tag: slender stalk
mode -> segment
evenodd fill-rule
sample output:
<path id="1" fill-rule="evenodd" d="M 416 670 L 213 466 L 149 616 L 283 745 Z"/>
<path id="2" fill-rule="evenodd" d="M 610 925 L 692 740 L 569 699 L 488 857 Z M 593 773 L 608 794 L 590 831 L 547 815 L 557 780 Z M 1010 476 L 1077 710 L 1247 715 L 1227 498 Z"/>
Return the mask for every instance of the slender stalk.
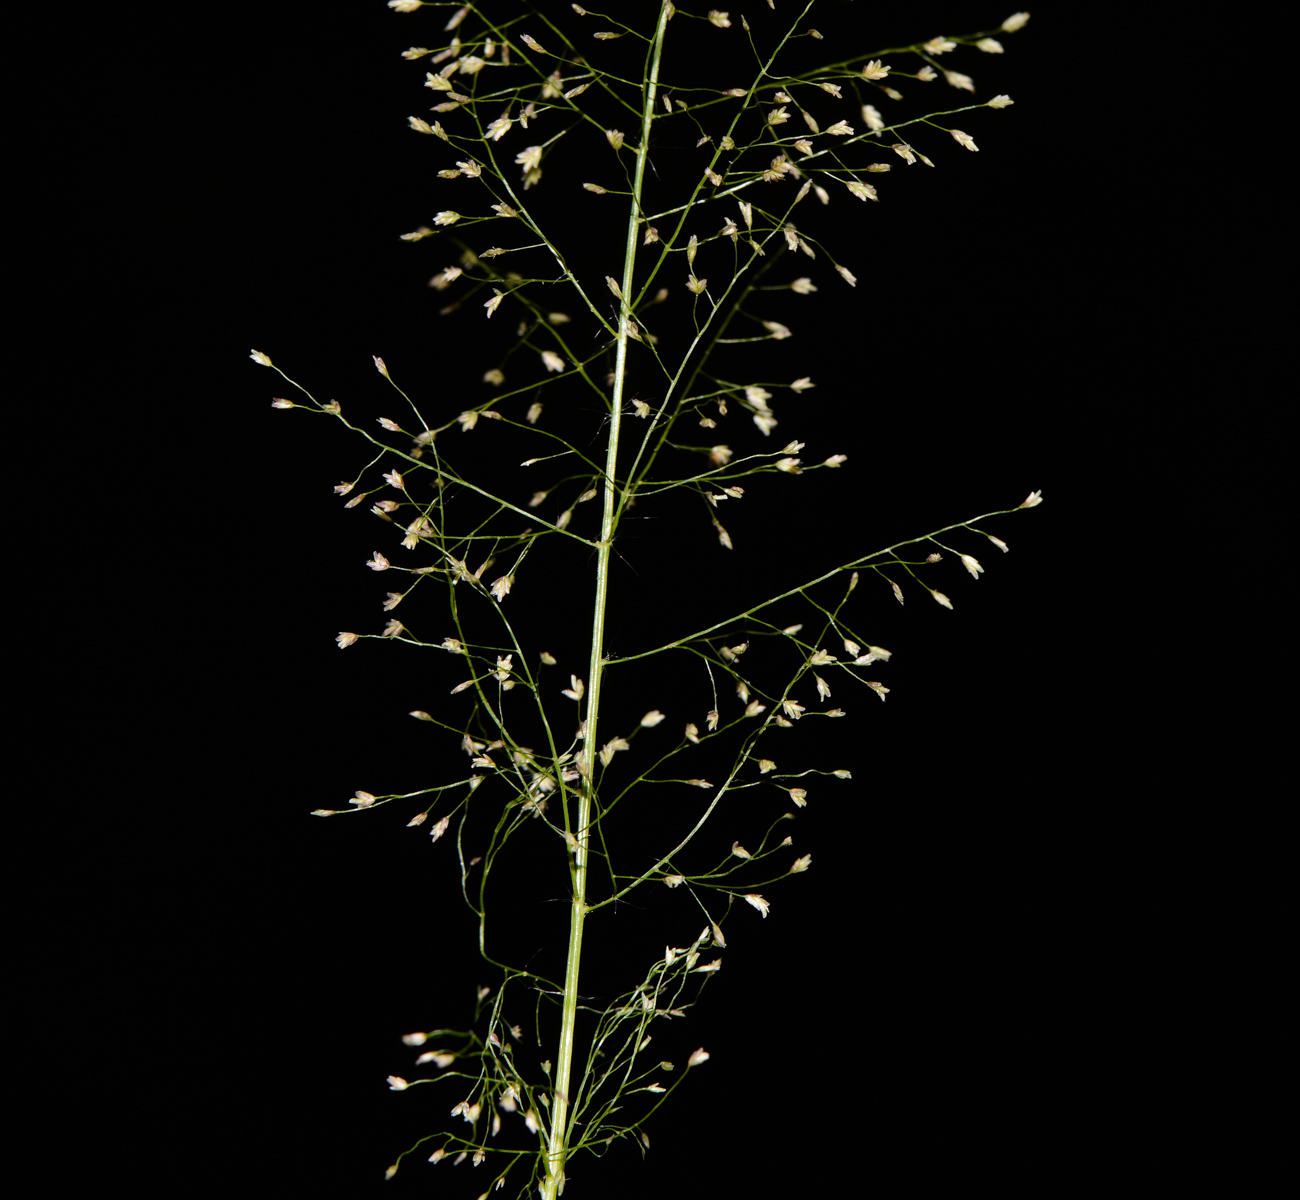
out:
<path id="1" fill-rule="evenodd" d="M 651 50 L 651 63 L 643 99 L 642 125 L 626 239 L 619 327 L 605 471 L 602 528 L 598 550 L 583 752 L 581 757 L 577 828 L 571 831 L 574 837 L 571 872 L 572 900 L 561 1023 L 547 1156 L 547 1172 L 539 1189 L 544 1200 L 552 1200 L 563 1192 L 570 1135 L 569 1120 L 583 930 L 588 909 L 586 901 L 591 816 L 594 797 L 594 759 L 598 745 L 598 722 L 604 662 L 604 636 L 608 597 L 610 555 L 619 506 L 617 467 L 631 313 L 628 298 L 633 295 L 635 261 L 641 225 L 643 186 L 663 43 L 671 7 L 664 1 Z"/>

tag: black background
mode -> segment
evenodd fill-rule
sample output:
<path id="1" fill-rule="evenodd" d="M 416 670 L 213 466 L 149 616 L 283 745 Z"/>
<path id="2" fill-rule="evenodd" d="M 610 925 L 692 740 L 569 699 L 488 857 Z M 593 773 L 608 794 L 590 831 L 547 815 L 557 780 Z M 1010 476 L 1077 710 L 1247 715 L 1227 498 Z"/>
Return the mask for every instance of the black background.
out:
<path id="1" fill-rule="evenodd" d="M 917 145 L 935 161 L 878 176 L 879 205 L 836 194 L 821 232 L 860 279 L 850 291 L 821 260 L 777 267 L 776 278 L 812 274 L 818 294 L 774 297 L 772 314 L 796 331 L 768 378 L 814 376 L 817 389 L 775 404 L 782 438 L 799 438 L 809 462 L 846 452 L 841 471 L 762 479 L 721 515 L 737 544 L 729 555 L 694 507 L 628 530 L 613 584 L 615 650 L 648 644 L 656 630 L 694 626 L 832 565 L 844 546 L 865 551 L 1044 491 L 1044 505 L 989 524 L 1012 552 L 963 543 L 988 569 L 978 583 L 948 561 L 949 613 L 914 589 L 905 608 L 865 583 L 856 602 L 872 641 L 890 648 L 887 704 L 837 688 L 839 742 L 800 728 L 809 761 L 852 768 L 853 782 L 821 785 L 791 828 L 814 869 L 770 892 L 771 915 L 737 912 L 722 969 L 687 1020 L 656 1036 L 679 1063 L 699 1044 L 713 1055 L 653 1121 L 645 1163 L 629 1145 L 571 1170 L 570 1194 L 824 1194 L 876 1183 L 901 1196 L 980 1181 L 1036 1194 L 1081 1185 L 1136 1148 L 1154 1176 L 1165 1154 L 1188 1155 L 1180 1114 L 1206 1095 L 1235 1045 L 1188 1063 L 1184 1036 L 1202 1018 L 1196 947 L 1222 933 L 1186 888 L 1187 844 L 1213 838 L 1214 812 L 1176 806 L 1115 679 L 1127 597 L 1102 564 L 1150 538 L 1149 516 L 1113 517 L 1145 472 L 1132 391 L 1114 387 L 1117 366 L 1142 338 L 1142 298 L 1106 303 L 1114 224 L 1095 215 L 1072 129 L 1083 119 L 1074 28 L 1038 12 L 998 57 L 963 49 L 943 61 L 1016 105 L 961 118 L 981 153 L 965 153 L 943 133 Z M 310 809 L 435 783 L 458 749 L 404 714 L 438 707 L 459 677 L 449 656 L 368 641 L 338 653 L 337 631 L 379 632 L 387 581 L 363 567 L 375 547 L 394 555 L 392 530 L 331 493 L 365 461 L 366 449 L 323 418 L 269 408 L 286 385 L 246 359 L 254 345 L 317 395 L 335 397 L 363 424 L 393 407 L 371 355 L 446 415 L 483 401 L 487 327 L 477 301 L 444 318 L 426 280 L 455 257 L 436 243 L 397 239 L 469 194 L 433 177 L 454 156 L 406 125 L 429 107 L 423 64 L 402 61 L 403 48 L 438 43 L 436 14 L 396 15 L 377 3 L 332 11 L 236 9 L 215 36 L 207 132 L 187 151 L 178 201 L 206 250 L 201 268 L 178 252 L 174 346 L 206 366 L 177 385 L 205 494 L 222 499 L 201 567 L 200 649 L 166 667 L 212 681 L 190 705 L 197 725 L 180 829 L 202 847 L 163 868 L 177 895 L 200 898 L 151 925 L 188 980 L 156 1002 L 172 1071 L 199 1070 L 201 1099 L 173 1116 L 184 1170 L 251 1179 L 290 1193 L 361 1196 L 385 1187 L 477 1196 L 484 1172 L 411 1158 L 387 1185 L 383 1169 L 416 1138 L 445 1127 L 443 1091 L 389 1092 L 384 1076 L 415 1074 L 401 1033 L 462 1022 L 487 971 L 478 961 L 447 841 L 432 847 L 395 806 L 346 820 L 309 820 Z M 838 53 L 993 27 L 1005 14 L 966 3 L 872 8 L 842 4 L 813 18 Z M 650 956 L 699 932 L 649 904 L 588 925 L 589 948 L 638 979 Z M 565 877 L 522 862 L 501 921 L 518 919 L 519 958 L 563 937 Z M 586 618 L 591 584 L 580 561 L 509 600 L 545 625 Z M 543 180 L 595 234 L 622 201 L 581 192 L 557 165 Z M 648 678 L 622 717 L 659 706 L 677 723 L 689 707 L 671 673 Z M 726 62 L 740 33 L 690 24 L 690 70 Z M 939 82 L 904 87 L 909 108 L 962 96 Z M 692 148 L 667 146 L 659 170 L 698 169 Z M 483 422 L 464 451 L 490 456 L 495 427 Z M 443 635 L 430 607 L 419 631 Z"/>

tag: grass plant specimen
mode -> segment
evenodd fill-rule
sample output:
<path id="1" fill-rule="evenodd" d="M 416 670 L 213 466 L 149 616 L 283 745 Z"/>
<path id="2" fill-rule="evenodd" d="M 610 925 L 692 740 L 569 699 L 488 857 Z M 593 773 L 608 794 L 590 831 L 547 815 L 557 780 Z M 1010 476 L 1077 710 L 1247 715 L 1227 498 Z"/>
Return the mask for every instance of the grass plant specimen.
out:
<path id="1" fill-rule="evenodd" d="M 703 1047 L 665 1059 L 651 1041 L 684 1016 L 721 965 L 732 915 L 767 916 L 773 886 L 813 865 L 788 830 L 819 791 L 853 778 L 839 761 L 796 765 L 800 730 L 847 715 L 832 700 L 855 686 L 885 701 L 891 651 L 875 643 L 881 608 L 916 596 L 950 609 L 957 579 L 982 575 L 981 546 L 1007 550 L 990 521 L 1041 502 L 1041 495 L 875 550 L 854 547 L 813 575 L 776 578 L 773 590 L 696 623 L 684 605 L 676 631 L 638 643 L 637 595 L 612 583 L 616 559 L 636 555 L 629 529 L 662 516 L 669 545 L 678 522 L 707 523 L 719 560 L 736 553 L 726 514 L 740 506 L 789 504 L 774 491 L 850 461 L 842 450 L 808 462 L 800 436 L 786 437 L 804 393 L 853 363 L 805 363 L 789 326 L 769 311 L 774 294 L 858 296 L 872 285 L 852 223 L 887 192 L 892 172 L 926 169 L 939 154 L 978 152 L 971 126 L 1011 98 L 975 99 L 973 80 L 948 64 L 1004 51 L 1000 39 L 1025 25 L 1022 13 L 987 31 L 859 52 L 839 33 L 814 27 L 810 3 L 753 22 L 719 10 L 692 14 L 667 3 L 640 29 L 572 5 L 572 14 L 520 4 L 454 6 L 393 0 L 433 45 L 410 47 L 433 110 L 410 118 L 439 179 L 433 223 L 403 235 L 450 258 L 431 280 L 448 318 L 473 312 L 479 330 L 457 355 L 486 355 L 473 397 L 440 381 L 412 386 L 400 363 L 373 360 L 394 404 L 389 415 L 361 422 L 339 401 L 318 399 L 256 350 L 253 361 L 280 373 L 292 388 L 273 405 L 330 417 L 368 443 L 368 459 L 334 491 L 380 523 L 369 568 L 391 580 L 382 629 L 338 633 L 340 648 L 383 639 L 455 660 L 461 676 L 439 708 L 410 714 L 441 732 L 438 780 L 395 795 L 359 791 L 337 817 L 398 805 L 456 856 L 459 881 L 494 983 L 481 989 L 471 1022 L 408 1034 L 422 1076 L 389 1078 L 393 1090 L 433 1089 L 455 1123 L 403 1150 L 388 1173 L 416 1158 L 473 1162 L 475 1191 L 559 1196 L 573 1156 L 645 1138 L 644 1123 L 709 1055 Z M 693 908 L 698 935 L 667 946 L 613 997 L 594 1003 L 583 983 L 600 953 L 600 918 L 658 888 Z M 508 919 L 517 860 L 566 892 L 567 931 L 555 969 L 498 954 L 495 923 Z M 682 588 L 720 569 L 681 559 Z"/>

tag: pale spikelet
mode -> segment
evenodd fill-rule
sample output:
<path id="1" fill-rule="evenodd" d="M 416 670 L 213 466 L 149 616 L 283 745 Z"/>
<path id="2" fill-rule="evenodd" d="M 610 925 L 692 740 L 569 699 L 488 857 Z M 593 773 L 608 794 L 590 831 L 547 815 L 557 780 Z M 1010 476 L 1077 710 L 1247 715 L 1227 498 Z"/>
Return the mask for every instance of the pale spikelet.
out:
<path id="1" fill-rule="evenodd" d="M 1030 13 L 1021 11 L 1015 13 L 1003 21 L 1000 27 L 1001 31 L 1009 33 L 1017 31 L 1022 28 L 1026 24 L 1030 17 Z"/>
<path id="2" fill-rule="evenodd" d="M 863 120 L 868 129 L 875 131 L 882 130 L 885 126 L 885 122 L 875 107 L 870 105 L 864 105 L 861 110 Z"/>
<path id="3" fill-rule="evenodd" d="M 862 71 L 863 78 L 870 81 L 875 81 L 883 79 L 887 77 L 891 69 L 890 67 L 882 65 L 881 60 L 871 60 L 864 67 Z"/>
<path id="4" fill-rule="evenodd" d="M 932 597 L 942 606 L 952 611 L 953 605 L 948 597 L 942 593 L 936 590 L 931 590 Z"/>
<path id="5" fill-rule="evenodd" d="M 879 682 L 871 681 L 867 681 L 867 686 L 874 690 L 880 697 L 884 702 L 886 695 L 891 690 Z"/>
<path id="6" fill-rule="evenodd" d="M 805 855 L 795 860 L 787 872 L 791 874 L 804 872 L 808 870 L 811 864 L 811 855 Z"/>
<path id="7" fill-rule="evenodd" d="M 932 39 L 924 44 L 921 48 L 927 52 L 936 55 L 943 54 L 956 48 L 957 43 L 941 36 Z"/>
<path id="8" fill-rule="evenodd" d="M 710 23 L 719 28 L 729 28 L 731 24 L 728 11 L 710 10 L 708 14 L 708 19 Z"/>
<path id="9" fill-rule="evenodd" d="M 340 649 L 348 647 L 356 643 L 359 639 L 359 635 L 349 632 L 340 632 L 335 639 Z"/>
<path id="10" fill-rule="evenodd" d="M 847 268 L 841 265 L 837 265 L 835 269 L 850 286 L 856 287 L 857 279 L 855 275 Z"/>
<path id="11" fill-rule="evenodd" d="M 807 803 L 807 794 L 805 789 L 801 788 L 793 788 L 788 790 L 791 798 L 798 807 L 805 807 Z"/>
<path id="12" fill-rule="evenodd" d="M 556 353 L 550 350 L 542 351 L 541 357 L 542 361 L 548 372 L 560 372 L 564 370 L 565 366 L 563 359 Z"/>
<path id="13" fill-rule="evenodd" d="M 444 1069 L 454 1063 L 456 1056 L 445 1051 L 428 1051 L 417 1057 L 416 1064 L 423 1065 L 431 1062 L 440 1069 Z"/>
<path id="14" fill-rule="evenodd" d="M 726 548 L 730 550 L 734 548 L 732 540 L 726 529 L 722 526 L 715 516 L 712 520 L 712 522 L 717 532 L 719 542 Z"/>
<path id="15" fill-rule="evenodd" d="M 987 107 L 998 109 L 1005 108 L 1015 103 L 1008 95 L 1000 94 L 987 102 Z"/>
<path id="16" fill-rule="evenodd" d="M 616 752 L 630 749 L 630 745 L 623 737 L 618 737 L 605 744 L 598 753 L 602 765 L 608 766 Z"/>
<path id="17" fill-rule="evenodd" d="M 490 591 L 493 596 L 500 602 L 509 594 L 514 582 L 514 575 L 507 575 L 499 577 L 491 584 Z"/>
<path id="18" fill-rule="evenodd" d="M 770 908 L 770 903 L 764 899 L 761 895 L 755 894 L 746 894 L 743 899 L 752 906 L 765 918 Z"/>
<path id="19" fill-rule="evenodd" d="M 1017 507 L 1022 508 L 1030 508 L 1038 506 L 1042 501 L 1042 496 L 1040 491 L 1034 491 Z M 1027 19 L 1028 14 L 1021 14 Z"/>
<path id="20" fill-rule="evenodd" d="M 584 694 L 585 688 L 584 682 L 575 675 L 571 675 L 571 687 L 562 690 L 562 694 L 568 698 L 576 702 L 581 701 Z"/>
<path id="21" fill-rule="evenodd" d="M 960 130 L 954 129 L 949 131 L 955 140 L 966 149 L 971 151 L 978 152 L 978 147 L 971 136 Z"/>
<path id="22" fill-rule="evenodd" d="M 736 857 L 743 859 L 748 859 L 752 858 L 751 853 L 737 842 L 733 842 L 731 850 L 731 854 Z"/>
<path id="23" fill-rule="evenodd" d="M 520 39 L 531 49 L 539 53 L 546 53 L 542 46 L 528 34 L 523 34 Z"/>
<path id="24" fill-rule="evenodd" d="M 656 726 L 665 719 L 665 714 L 656 709 L 646 713 L 641 720 L 640 724 L 644 727 L 652 728 Z"/>

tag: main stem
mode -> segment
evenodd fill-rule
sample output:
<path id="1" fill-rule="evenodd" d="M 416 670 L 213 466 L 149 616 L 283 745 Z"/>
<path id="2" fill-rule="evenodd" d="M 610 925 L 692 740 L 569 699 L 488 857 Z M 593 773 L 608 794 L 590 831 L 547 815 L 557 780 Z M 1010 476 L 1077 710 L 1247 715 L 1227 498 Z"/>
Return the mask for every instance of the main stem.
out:
<path id="1" fill-rule="evenodd" d="M 616 479 L 631 313 L 628 298 L 633 295 L 635 259 L 640 234 L 641 201 L 662 48 L 671 6 L 664 2 L 661 11 L 651 51 L 650 70 L 643 98 L 642 128 L 626 237 L 619 330 L 605 471 L 602 529 L 598 552 L 583 748 L 579 761 L 580 776 L 577 827 L 574 831 L 571 872 L 572 900 L 561 1024 L 545 1175 L 539 1188 L 543 1200 L 552 1200 L 563 1192 L 570 1137 L 570 1113 L 583 929 L 588 909 L 586 903 L 590 830 L 594 793 L 593 773 L 598 744 L 597 732 L 604 663 L 604 639 L 608 594 L 610 556 L 618 508 Z"/>

